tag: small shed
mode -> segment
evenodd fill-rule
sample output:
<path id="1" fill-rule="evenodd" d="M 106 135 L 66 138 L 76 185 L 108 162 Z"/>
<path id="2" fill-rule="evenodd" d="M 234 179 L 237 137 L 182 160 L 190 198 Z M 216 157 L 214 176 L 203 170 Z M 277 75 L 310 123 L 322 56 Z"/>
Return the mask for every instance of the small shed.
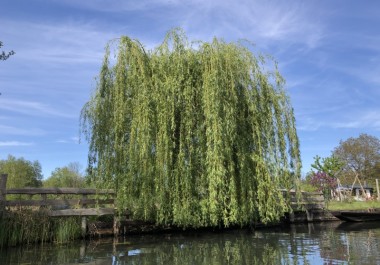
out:
<path id="1" fill-rule="evenodd" d="M 340 191 L 342 194 L 354 196 L 358 198 L 361 197 L 367 198 L 371 198 L 373 196 L 374 192 L 374 188 L 366 184 L 362 186 L 358 185 L 351 186 L 353 185 L 342 185 L 338 187 L 337 187 L 336 191 L 339 193 Z M 363 194 L 363 189 L 364 191 L 365 194 Z"/>

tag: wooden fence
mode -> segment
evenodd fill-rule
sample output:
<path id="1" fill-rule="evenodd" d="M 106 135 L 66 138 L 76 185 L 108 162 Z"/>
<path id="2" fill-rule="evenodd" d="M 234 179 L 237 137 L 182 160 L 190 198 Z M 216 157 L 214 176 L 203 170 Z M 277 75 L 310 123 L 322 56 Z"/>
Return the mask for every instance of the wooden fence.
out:
<path id="1" fill-rule="evenodd" d="M 294 212 L 299 212 L 301 211 L 306 213 L 306 221 L 311 222 L 316 220 L 315 215 L 320 212 L 325 210 L 325 200 L 322 192 L 300 192 L 298 199 L 296 192 L 290 190 L 290 201 L 293 212 L 289 216 L 291 222 L 295 222 L 295 217 Z M 284 193 L 287 193 L 286 189 L 281 191 Z"/>
<path id="2" fill-rule="evenodd" d="M 86 216 L 114 215 L 114 200 L 115 194 L 114 190 L 104 189 L 60 188 L 28 188 L 6 189 L 7 175 L 0 175 L 0 214 L 7 207 L 14 207 L 31 206 L 45 208 L 50 216 L 56 217 L 63 216 L 82 216 L 82 233 L 86 233 L 87 225 Z M 322 193 L 314 192 L 302 192 L 299 199 L 295 192 L 290 191 L 290 199 L 293 212 L 289 213 L 290 221 L 294 222 L 294 212 L 301 211 L 306 212 L 307 221 L 312 222 L 314 219 L 313 215 L 319 211 L 323 210 L 325 206 L 324 198 Z M 6 195 L 23 195 L 24 199 L 15 199 L 7 200 Z M 114 233 L 118 234 L 118 227 L 116 218 L 114 218 Z M 57 198 L 55 197 L 69 196 L 77 198 Z M 288 191 L 284 190 L 280 190 L 285 196 Z M 107 207 L 99 207 L 103 205 L 107 205 Z M 30 198 L 25 198 L 26 194 Z M 32 196 L 38 196 L 38 199 Z"/>
<path id="3" fill-rule="evenodd" d="M 114 215 L 114 202 L 115 192 L 111 189 L 99 189 L 77 188 L 20 188 L 6 189 L 7 177 L 6 173 L 0 176 L 0 215 L 6 208 L 19 207 L 37 207 L 46 209 L 48 215 L 53 217 L 72 216 L 82 216 L 82 233 L 85 234 L 87 227 L 87 220 L 86 216 Z M 18 199 L 12 198 L 11 200 L 7 200 L 7 195 L 27 195 L 27 198 Z M 102 206 L 107 204 L 107 207 Z"/>

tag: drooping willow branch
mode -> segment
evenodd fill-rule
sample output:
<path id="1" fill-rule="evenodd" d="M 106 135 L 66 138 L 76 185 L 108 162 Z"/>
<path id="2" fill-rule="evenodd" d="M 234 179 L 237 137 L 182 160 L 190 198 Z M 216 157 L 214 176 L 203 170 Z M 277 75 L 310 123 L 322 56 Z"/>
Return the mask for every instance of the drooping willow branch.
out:
<path id="1" fill-rule="evenodd" d="M 299 146 L 292 106 L 283 88 L 284 82 L 275 64 L 271 72 L 262 70 L 268 65 L 264 56 L 256 56 L 245 46 L 216 39 L 211 42 L 198 42 L 193 46 L 180 29 L 169 32 L 162 44 L 152 51 L 146 52 L 139 42 L 126 37 L 120 39 L 115 63 L 110 63 L 110 48 L 106 48 L 106 55 L 99 75 L 96 89 L 88 102 L 82 109 L 82 128 L 89 140 L 89 167 L 95 180 L 103 186 L 107 184 L 117 189 L 119 206 L 127 208 L 133 213 L 134 218 L 153 220 L 160 224 L 173 224 L 185 227 L 242 225 L 257 221 L 266 222 L 277 220 L 288 210 L 288 203 L 278 188 L 293 188 L 300 172 Z"/>

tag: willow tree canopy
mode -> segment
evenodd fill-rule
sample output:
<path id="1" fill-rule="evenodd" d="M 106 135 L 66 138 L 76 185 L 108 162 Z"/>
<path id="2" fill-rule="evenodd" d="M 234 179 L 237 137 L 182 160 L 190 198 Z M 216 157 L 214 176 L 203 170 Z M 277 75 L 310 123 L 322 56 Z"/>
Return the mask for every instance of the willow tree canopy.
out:
<path id="1" fill-rule="evenodd" d="M 295 185 L 300 169 L 299 145 L 293 112 L 289 99 L 283 88 L 284 81 L 278 71 L 275 63 L 267 64 L 264 56 L 256 56 L 243 44 L 214 39 L 211 43 L 203 42 L 189 42 L 182 30 L 175 30 L 168 33 L 162 44 L 148 53 L 139 42 L 124 36 L 120 38 L 114 63 L 110 64 L 110 47 L 107 48 L 96 89 L 82 111 L 82 128 L 89 140 L 89 167 L 95 180 L 103 186 L 107 184 L 117 190 L 119 206 L 129 209 L 135 218 L 155 221 L 160 224 L 173 224 L 186 227 L 242 225 L 257 221 L 267 222 L 277 220 L 288 209 L 288 205 L 279 188 L 291 189 Z M 271 72 L 262 70 L 273 65 Z"/>

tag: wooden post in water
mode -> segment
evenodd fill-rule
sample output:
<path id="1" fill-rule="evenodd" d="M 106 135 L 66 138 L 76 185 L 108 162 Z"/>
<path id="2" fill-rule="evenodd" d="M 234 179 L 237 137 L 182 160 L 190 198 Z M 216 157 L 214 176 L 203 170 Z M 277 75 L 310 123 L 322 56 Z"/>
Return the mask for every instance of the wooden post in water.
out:
<path id="1" fill-rule="evenodd" d="M 380 197 L 379 184 L 378 179 L 376 179 L 376 183 L 377 195 L 377 200 L 380 201 Z"/>
<path id="2" fill-rule="evenodd" d="M 289 219 L 291 223 L 294 223 L 295 221 L 295 215 L 293 209 L 289 214 Z"/>
<path id="3" fill-rule="evenodd" d="M 85 241 L 82 240 L 80 248 L 80 259 L 83 260 L 85 258 L 86 254 L 86 245 Z"/>
<path id="4" fill-rule="evenodd" d="M 81 225 L 81 233 L 83 238 L 85 238 L 87 233 L 87 218 L 86 216 L 82 216 Z"/>
<path id="5" fill-rule="evenodd" d="M 87 218 L 86 216 L 82 216 L 81 225 L 81 229 L 82 237 L 85 238 L 87 234 Z M 82 197 L 84 200 L 87 199 L 87 195 L 84 194 Z M 86 208 L 86 206 L 81 206 L 84 208 Z"/>
<path id="6" fill-rule="evenodd" d="M 306 212 L 307 222 L 312 222 L 313 220 L 313 214 L 312 209 L 310 209 L 306 208 Z"/>
<path id="7" fill-rule="evenodd" d="M 8 175 L 6 174 L 1 174 L 0 179 L 0 216 L 2 215 L 5 209 L 6 195 L 6 187 L 7 179 Z"/>
<path id="8" fill-rule="evenodd" d="M 119 236 L 119 231 L 120 233 L 119 229 L 120 225 L 120 220 L 118 215 L 114 215 L 113 226 L 113 233 L 115 237 Z"/>

